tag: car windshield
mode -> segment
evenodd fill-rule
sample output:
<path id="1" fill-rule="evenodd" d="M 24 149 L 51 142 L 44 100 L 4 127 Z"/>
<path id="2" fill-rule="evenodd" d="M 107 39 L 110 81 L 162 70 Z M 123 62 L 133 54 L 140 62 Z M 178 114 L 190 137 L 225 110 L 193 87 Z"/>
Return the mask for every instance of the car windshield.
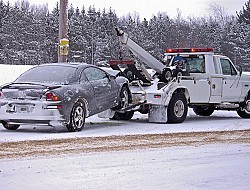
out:
<path id="1" fill-rule="evenodd" d="M 54 65 L 47 65 L 45 66 L 39 66 L 31 69 L 27 71 L 17 78 L 15 82 L 19 83 L 20 82 L 34 82 L 43 83 L 62 84 L 69 84 L 69 83 L 72 79 L 74 72 L 75 74 L 76 68 L 68 66 Z"/>

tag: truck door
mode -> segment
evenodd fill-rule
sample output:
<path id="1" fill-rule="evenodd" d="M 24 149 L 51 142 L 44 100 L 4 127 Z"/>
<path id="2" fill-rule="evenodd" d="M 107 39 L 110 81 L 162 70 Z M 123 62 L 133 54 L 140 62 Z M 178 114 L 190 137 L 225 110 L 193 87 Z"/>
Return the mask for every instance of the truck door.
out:
<path id="1" fill-rule="evenodd" d="M 222 98 L 222 91 L 223 75 L 217 74 L 219 75 L 212 75 L 211 78 L 211 84 L 210 88 L 211 94 L 210 101 L 208 102 L 213 103 L 220 103 Z"/>
<path id="2" fill-rule="evenodd" d="M 237 73 L 237 71 L 233 65 L 230 61 L 230 60 L 225 58 L 221 58 L 220 60 L 222 72 L 223 74 L 223 81 L 222 98 L 222 102 L 238 102 L 240 98 L 241 92 L 241 86 L 239 82 L 240 78 L 238 77 L 240 77 Z"/>

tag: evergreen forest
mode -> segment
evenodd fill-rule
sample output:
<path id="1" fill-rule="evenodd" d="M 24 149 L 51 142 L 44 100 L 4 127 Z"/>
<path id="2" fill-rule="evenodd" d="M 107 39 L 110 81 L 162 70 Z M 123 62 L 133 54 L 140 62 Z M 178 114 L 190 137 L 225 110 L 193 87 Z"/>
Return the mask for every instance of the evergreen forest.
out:
<path id="1" fill-rule="evenodd" d="M 244 71 L 250 71 L 250 0 L 248 0 L 239 12 L 234 15 L 228 15 L 223 7 L 218 6 L 214 4 L 210 7 L 211 15 L 206 17 L 183 17 L 181 11 L 177 11 L 176 15 L 173 19 L 166 13 L 160 12 L 153 16 L 149 20 L 141 18 L 137 13 L 128 13 L 126 16 L 118 17 L 112 7 L 110 9 L 96 10 L 94 6 L 87 7 L 75 7 L 69 4 L 68 13 L 68 22 L 70 47 L 68 61 L 77 62 L 86 62 L 90 64 L 101 65 L 106 65 L 110 59 L 118 59 L 122 57 L 130 56 L 128 52 L 121 48 L 117 37 L 114 28 L 119 27 L 129 34 L 132 39 L 159 60 L 163 58 L 164 53 L 167 48 L 212 47 L 217 53 L 222 53 L 230 57 L 233 62 L 238 66 L 242 66 Z M 0 0 L 0 64 L 40 64 L 44 63 L 57 62 L 58 55 L 59 11 L 59 3 L 55 4 L 53 10 L 49 11 L 47 6 L 41 6 L 31 5 L 28 1 L 24 0 L 11 5 Z"/>

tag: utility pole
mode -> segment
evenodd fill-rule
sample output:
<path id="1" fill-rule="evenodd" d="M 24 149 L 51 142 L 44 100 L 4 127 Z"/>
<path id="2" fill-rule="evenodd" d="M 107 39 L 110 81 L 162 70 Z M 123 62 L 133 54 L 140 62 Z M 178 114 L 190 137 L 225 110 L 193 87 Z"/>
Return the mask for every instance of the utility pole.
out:
<path id="1" fill-rule="evenodd" d="M 59 22 L 59 45 L 58 58 L 58 62 L 67 62 L 68 52 L 69 48 L 68 31 L 68 0 L 60 0 L 60 5 Z"/>

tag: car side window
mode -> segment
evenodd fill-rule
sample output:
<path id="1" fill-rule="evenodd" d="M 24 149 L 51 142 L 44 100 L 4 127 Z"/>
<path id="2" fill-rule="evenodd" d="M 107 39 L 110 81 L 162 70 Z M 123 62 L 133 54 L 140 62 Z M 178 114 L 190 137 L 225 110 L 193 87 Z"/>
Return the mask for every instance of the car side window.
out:
<path id="1" fill-rule="evenodd" d="M 237 75 L 237 72 L 231 63 L 228 59 L 222 59 L 220 60 L 221 64 L 222 72 L 224 75 Z"/>
<path id="2" fill-rule="evenodd" d="M 84 71 L 84 73 L 89 81 L 93 81 L 105 79 L 109 79 L 108 78 L 107 74 L 103 71 L 97 68 L 91 67 L 87 68 Z"/>
<path id="3" fill-rule="evenodd" d="M 89 81 L 88 80 L 84 72 L 82 72 L 80 79 L 80 83 L 84 83 Z"/>

